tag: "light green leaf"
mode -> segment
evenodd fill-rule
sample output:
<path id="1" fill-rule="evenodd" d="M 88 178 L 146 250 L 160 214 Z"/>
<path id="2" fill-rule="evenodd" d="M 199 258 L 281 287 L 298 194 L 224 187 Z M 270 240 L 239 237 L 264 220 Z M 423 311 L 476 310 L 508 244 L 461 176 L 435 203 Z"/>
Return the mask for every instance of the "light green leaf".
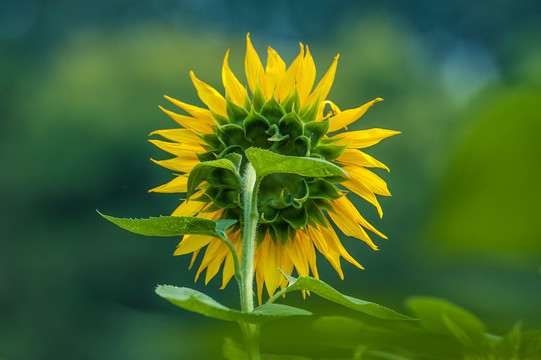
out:
<path id="1" fill-rule="evenodd" d="M 294 174 L 309 177 L 349 176 L 346 172 L 336 165 L 325 160 L 306 157 L 298 157 L 281 155 L 267 150 L 252 147 L 246 150 L 245 153 L 248 160 L 254 168 L 259 179 L 267 175 L 274 173 L 283 173 Z"/>
<path id="2" fill-rule="evenodd" d="M 161 236 L 165 237 L 185 235 L 189 234 L 206 235 L 216 237 L 226 242 L 225 232 L 228 228 L 237 222 L 237 220 L 212 220 L 203 218 L 193 217 L 168 216 L 152 217 L 145 219 L 116 218 L 102 214 L 98 211 L 101 216 L 124 229 L 137 234 L 148 236 Z"/>
<path id="3" fill-rule="evenodd" d="M 187 187 L 187 197 L 189 198 L 193 193 L 193 192 L 201 182 L 205 181 L 211 171 L 215 168 L 221 168 L 226 169 L 232 171 L 236 175 L 240 183 L 240 176 L 236 168 L 236 164 L 228 159 L 218 159 L 220 160 L 215 160 L 203 162 L 200 163 L 195 166 L 190 173 L 188 180 Z"/>
<path id="4" fill-rule="evenodd" d="M 299 315 L 312 315 L 307 311 L 289 306 L 277 304 L 268 304 L 258 307 L 252 312 L 244 312 L 237 310 L 231 309 L 219 303 L 207 295 L 189 288 L 164 285 L 159 285 L 156 290 L 157 294 L 175 305 L 187 310 L 205 315 L 205 316 L 223 320 L 259 324 L 265 323 L 282 318 Z"/>
<path id="5" fill-rule="evenodd" d="M 349 308 L 381 319 L 396 320 L 414 320 L 414 319 L 396 312 L 388 308 L 379 305 L 375 303 L 369 302 L 342 294 L 327 284 L 320 280 L 306 276 L 295 278 L 283 273 L 289 281 L 289 286 L 275 294 L 268 302 L 272 303 L 282 295 L 292 291 L 307 290 L 312 292 L 328 300 L 342 305 Z"/>

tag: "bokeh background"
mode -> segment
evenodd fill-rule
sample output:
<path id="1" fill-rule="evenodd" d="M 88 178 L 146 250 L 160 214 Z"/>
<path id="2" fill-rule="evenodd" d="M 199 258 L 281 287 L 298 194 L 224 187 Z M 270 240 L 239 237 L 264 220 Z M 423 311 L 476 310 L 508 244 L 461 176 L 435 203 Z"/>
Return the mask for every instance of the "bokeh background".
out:
<path id="1" fill-rule="evenodd" d="M 169 214 L 178 204 L 177 195 L 146 193 L 171 178 L 170 172 L 153 164 L 148 158 L 168 158 L 146 141 L 150 131 L 175 127 L 175 123 L 156 107 L 166 104 L 163 93 L 193 104 L 201 104 L 187 74 L 193 69 L 199 78 L 221 90 L 221 66 L 226 50 L 231 48 L 230 65 L 242 80 L 246 32 L 263 59 L 267 45 L 272 45 L 289 64 L 298 53 L 298 41 L 309 44 L 320 78 L 338 52 L 341 60 L 330 97 L 342 108 L 353 108 L 376 97 L 385 98 L 349 129 L 388 128 L 403 132 L 368 151 L 391 168 L 391 173 L 378 172 L 388 183 L 394 197 L 381 199 L 385 215 L 380 221 L 374 208 L 357 200 L 357 205 L 370 221 L 390 238 L 378 241 L 379 253 L 355 239 L 343 238 L 346 248 L 367 268 L 363 272 L 346 263 L 344 282 L 321 257 L 318 263 L 322 279 L 343 292 L 401 310 L 406 297 L 417 295 L 443 297 L 468 309 L 484 320 L 495 333 L 505 332 L 520 318 L 525 329 L 541 328 L 541 231 L 540 220 L 541 146 L 541 2 L 533 0 L 509 1 L 352 1 L 157 0 L 141 2 L 123 0 L 89 1 L 3 0 L 0 6 L 0 359 L 218 359 L 224 334 L 240 340 L 236 324 L 225 324 L 177 309 L 154 294 L 154 286 L 161 283 L 195 287 L 234 307 L 237 302 L 237 288 L 232 281 L 226 290 L 217 290 L 221 280 L 193 284 L 194 270 L 188 271 L 189 257 L 172 257 L 177 239 L 147 238 L 122 231 L 98 216 L 96 209 L 115 216 L 144 217 Z M 287 300 L 324 315 L 339 314 L 342 310 L 313 296 L 304 301 L 294 293 Z M 269 327 L 264 347 L 271 352 L 288 346 L 287 331 L 278 323 Z M 309 335 L 310 321 L 300 320 L 286 326 L 298 338 Z"/>

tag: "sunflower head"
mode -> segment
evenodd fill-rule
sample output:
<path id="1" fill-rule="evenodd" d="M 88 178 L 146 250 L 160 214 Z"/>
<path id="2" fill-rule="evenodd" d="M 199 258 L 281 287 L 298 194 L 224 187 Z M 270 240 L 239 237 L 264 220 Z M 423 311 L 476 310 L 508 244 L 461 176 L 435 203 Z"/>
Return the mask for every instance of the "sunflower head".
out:
<path id="1" fill-rule="evenodd" d="M 172 214 L 190 216 L 198 214 L 212 218 L 236 219 L 240 222 L 230 231 L 234 242 L 239 243 L 238 229 L 242 219 L 241 183 L 239 177 L 224 167 L 215 167 L 207 171 L 199 171 L 195 185 L 188 188 L 188 176 L 199 163 L 224 159 L 229 160 L 242 170 L 247 160 L 244 152 L 252 147 L 265 149 L 286 156 L 320 158 L 343 167 L 350 177 L 306 177 L 290 174 L 272 174 L 265 177 L 259 187 L 257 206 L 260 217 L 257 235 L 256 275 L 259 293 L 264 281 L 270 294 L 280 285 L 286 284 L 277 269 L 290 273 L 296 268 L 299 275 L 308 275 L 310 268 L 316 277 L 314 244 L 341 274 L 339 258 L 343 257 L 360 267 L 347 253 L 330 225 L 329 216 L 346 235 L 357 237 L 377 249 L 362 227 L 384 236 L 363 219 L 345 196 L 345 189 L 351 190 L 376 206 L 381 216 L 381 209 L 374 194 L 389 195 L 385 182 L 365 168 L 386 166 L 359 150 L 399 132 L 379 129 L 352 132 L 330 136 L 329 133 L 341 129 L 361 117 L 379 98 L 358 108 L 342 111 L 327 98 L 335 74 L 338 56 L 334 60 L 330 68 L 314 88 L 316 73 L 314 62 L 308 47 L 300 46 L 300 53 L 288 68 L 274 49 L 268 47 L 268 60 L 264 69 L 248 35 L 245 61 L 246 77 L 251 96 L 229 68 L 227 52 L 223 63 L 222 78 L 225 89 L 225 96 L 200 80 L 191 71 L 191 77 L 199 96 L 208 109 L 192 106 L 171 98 L 167 98 L 192 116 L 181 115 L 162 109 L 185 128 L 155 131 L 173 142 L 150 140 L 157 146 L 173 154 L 175 158 L 156 162 L 179 173 L 172 181 L 153 190 L 159 192 L 187 192 L 188 199 Z M 227 249 L 221 254 L 220 243 L 201 236 L 185 236 L 175 254 L 194 253 L 194 258 L 202 247 L 208 245 L 200 270 L 207 268 L 207 281 L 214 276 L 224 260 L 224 286 L 230 276 Z M 324 111 L 327 105 L 331 110 L 325 115 Z"/>

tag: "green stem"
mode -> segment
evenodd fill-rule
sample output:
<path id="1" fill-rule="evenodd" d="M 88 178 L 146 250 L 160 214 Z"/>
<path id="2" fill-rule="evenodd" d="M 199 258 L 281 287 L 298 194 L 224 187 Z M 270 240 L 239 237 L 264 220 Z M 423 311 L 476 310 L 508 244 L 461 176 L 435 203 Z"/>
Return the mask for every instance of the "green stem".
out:
<path id="1" fill-rule="evenodd" d="M 250 312 L 254 310 L 253 291 L 253 282 L 255 247 L 255 240 L 257 228 L 258 216 L 257 206 L 254 206 L 256 194 L 254 193 L 256 182 L 256 176 L 255 171 L 252 165 L 248 162 L 243 179 L 244 181 L 244 216 L 242 236 L 243 246 L 241 268 L 241 308 L 243 311 Z"/>
<path id="2" fill-rule="evenodd" d="M 255 171 L 251 164 L 247 163 L 243 179 L 243 201 L 244 213 L 242 235 L 243 246 L 241 267 L 240 268 L 240 285 L 241 309 L 245 312 L 251 312 L 254 310 L 253 287 L 255 243 L 259 215 L 257 209 L 257 190 L 259 185 Z M 250 360 L 260 360 L 258 341 L 259 335 L 259 326 L 254 324 L 240 323 L 241 329 L 246 342 L 247 349 Z"/>

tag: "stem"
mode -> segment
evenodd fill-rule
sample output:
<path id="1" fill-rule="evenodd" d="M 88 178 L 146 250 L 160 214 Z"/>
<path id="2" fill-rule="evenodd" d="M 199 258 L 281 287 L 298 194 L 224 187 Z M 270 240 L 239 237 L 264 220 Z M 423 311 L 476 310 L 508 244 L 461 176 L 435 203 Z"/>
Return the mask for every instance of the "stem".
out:
<path id="1" fill-rule="evenodd" d="M 256 188 L 256 174 L 252 165 L 247 163 L 243 180 L 244 180 L 243 188 L 244 194 L 244 227 L 242 233 L 243 239 L 243 246 L 241 268 L 241 308 L 243 311 L 250 312 L 254 310 L 253 291 L 253 282 L 255 246 L 255 241 L 258 219 L 258 215 L 256 198 L 257 194 L 253 192 L 258 190 Z"/>
<path id="2" fill-rule="evenodd" d="M 240 270 L 240 291 L 241 309 L 245 312 L 251 312 L 254 310 L 253 287 L 255 245 L 255 241 L 259 216 L 257 209 L 257 190 L 259 185 L 255 171 L 252 165 L 248 162 L 246 166 L 243 181 L 244 209 L 243 220 L 242 239 L 243 243 L 242 260 Z M 245 340 L 248 354 L 250 360 L 260 360 L 258 341 L 259 337 L 259 325 L 251 324 L 239 322 Z"/>

